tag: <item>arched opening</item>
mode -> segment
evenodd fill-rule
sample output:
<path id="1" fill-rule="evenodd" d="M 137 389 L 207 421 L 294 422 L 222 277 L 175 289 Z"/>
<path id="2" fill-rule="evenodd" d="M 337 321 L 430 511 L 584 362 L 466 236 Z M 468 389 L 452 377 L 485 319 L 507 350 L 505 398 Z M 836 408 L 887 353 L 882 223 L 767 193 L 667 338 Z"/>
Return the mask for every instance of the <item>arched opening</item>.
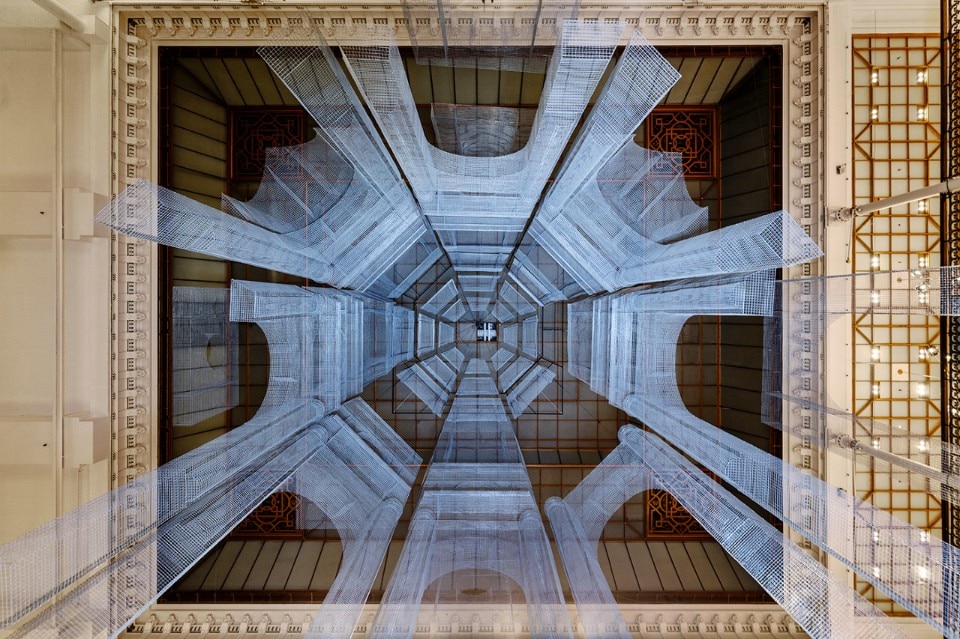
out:
<path id="1" fill-rule="evenodd" d="M 692 414 L 733 434 L 765 451 L 776 450 L 777 432 L 764 423 L 763 397 L 764 357 L 764 318 L 751 316 L 700 316 L 692 316 L 684 325 L 677 343 L 676 370 L 677 386 L 685 406 Z"/>
<path id="2" fill-rule="evenodd" d="M 329 591 L 342 565 L 344 544 L 338 531 L 327 516 L 309 499 L 288 490 L 272 493 L 222 541 L 215 546 L 161 597 L 161 603 L 238 601 L 291 602 L 320 602 Z"/>
<path id="3" fill-rule="evenodd" d="M 526 600 L 522 588 L 515 580 L 499 571 L 480 567 L 453 570 L 435 579 L 425 589 L 421 602 L 421 612 L 425 607 L 447 604 L 495 604 L 501 606 L 526 606 Z"/>

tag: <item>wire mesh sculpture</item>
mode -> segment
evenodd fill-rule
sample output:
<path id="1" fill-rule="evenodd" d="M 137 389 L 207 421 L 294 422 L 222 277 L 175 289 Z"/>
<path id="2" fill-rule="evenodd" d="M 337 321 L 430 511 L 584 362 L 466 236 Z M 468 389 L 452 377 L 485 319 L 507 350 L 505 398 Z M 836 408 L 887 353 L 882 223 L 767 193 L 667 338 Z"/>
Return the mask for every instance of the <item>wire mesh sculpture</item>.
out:
<path id="1" fill-rule="evenodd" d="M 6 627 L 42 607 L 42 611 L 15 629 L 13 637 L 39 636 L 89 624 L 96 631 L 113 635 L 197 561 L 261 502 L 306 467 L 322 468 L 323 482 L 347 471 L 339 498 L 380 517 L 377 529 L 342 528 L 341 537 L 359 536 L 384 551 L 413 479 L 407 466 L 420 463 L 415 454 L 377 418 L 355 402 L 345 407 L 343 402 L 375 378 L 413 356 L 413 312 L 384 301 L 340 291 L 234 280 L 231 287 L 230 320 L 258 322 L 270 344 L 270 378 L 262 407 L 249 422 L 38 529 L 0 547 L 0 619 Z M 358 590 L 357 577 L 344 576 L 344 588 L 331 595 L 341 616 L 335 627 L 352 631 L 356 616 L 344 626 L 349 614 L 359 614 L 380 560 L 364 557 L 375 566 L 356 573 L 372 580 Z M 378 477 L 382 506 L 357 504 L 359 486 Z M 334 468 L 330 453 L 350 462 Z M 324 417 L 340 409 L 343 418 Z M 312 485 L 303 478 L 299 484 L 305 491 Z"/>
<path id="2" fill-rule="evenodd" d="M 426 139 L 404 71 L 403 61 L 390 29 L 371 29 L 362 45 L 350 43 L 340 46 L 349 70 L 371 110 L 425 214 L 463 282 L 467 274 L 484 275 L 494 283 L 518 240 L 553 168 L 608 63 L 623 29 L 623 25 L 569 20 L 562 26 L 546 75 L 545 84 L 526 144 L 521 146 L 519 116 L 515 111 L 496 107 L 450 105 L 433 111 L 440 142 L 453 138 L 443 149 L 432 145 Z M 477 320 L 484 317 L 495 297 L 495 289 L 463 287 L 464 299 Z M 477 138 L 481 130 L 515 133 L 505 139 Z M 468 120 L 469 126 L 455 124 L 461 119 Z M 466 147 L 467 153 L 453 153 Z"/>
<path id="3" fill-rule="evenodd" d="M 516 437 L 499 397 L 478 392 L 479 384 L 461 383 L 440 434 L 401 555 L 370 629 L 369 637 L 413 637 L 419 617 L 449 615 L 457 610 L 456 603 L 470 600 L 496 602 L 503 609 L 524 608 L 531 637 L 572 637 L 572 630 L 551 551 Z M 488 373 L 463 378 L 494 383 Z"/>
<path id="4" fill-rule="evenodd" d="M 819 257 L 819 248 L 784 210 L 707 233 L 705 210 L 689 200 L 677 155 L 644 150 L 630 141 L 636 128 L 679 78 L 673 67 L 635 32 L 564 157 L 559 161 L 625 29 L 617 21 L 557 20 L 553 52 L 543 56 L 539 12 L 519 59 L 543 58 L 546 79 L 538 110 L 436 103 L 430 110 L 437 146 L 428 143 L 391 32 L 360 29 L 339 47 L 363 103 L 320 33 L 307 29 L 259 52 L 319 126 L 315 140 L 269 151 L 259 190 L 249 202 L 223 196 L 221 212 L 149 182 L 135 182 L 96 217 L 119 233 L 304 277 L 347 290 L 232 281 L 228 320 L 257 322 L 269 341 L 270 375 L 264 404 L 251 421 L 0 549 L 0 628 L 16 624 L 12 636 L 58 636 L 63 624 L 109 635 L 121 629 L 260 502 L 278 489 L 297 492 L 312 504 L 301 514 L 302 524 L 335 528 L 344 544 L 344 562 L 307 636 L 351 637 L 422 460 L 357 395 L 372 381 L 417 358 L 395 376 L 444 421 L 400 557 L 370 630 L 370 637 L 411 637 L 422 618 L 450 614 L 465 602 L 502 603 L 538 637 L 573 637 L 556 568 L 512 422 L 557 378 L 540 354 L 540 306 L 567 299 L 567 370 L 660 436 L 625 427 L 618 448 L 571 493 L 546 505 L 586 636 L 629 636 L 594 552 L 605 522 L 630 496 L 652 487 L 669 490 L 812 636 L 900 636 L 875 609 L 665 442 L 697 458 L 716 474 L 945 634 L 956 637 L 958 551 L 696 418 L 684 408 L 676 383 L 676 337 L 693 314 L 777 316 L 770 326 L 771 352 L 768 397 L 837 417 L 817 391 L 797 398 L 776 384 L 800 364 L 792 326 L 810 320 L 811 309 L 783 310 L 772 270 Z M 960 271 L 930 269 L 890 278 L 885 287 L 861 279 L 801 281 L 782 284 L 781 301 L 794 288 L 819 291 L 817 314 L 877 311 L 957 313 Z M 442 46 L 414 42 L 421 57 L 465 65 L 449 44 L 465 37 L 477 65 L 504 32 L 472 22 L 466 31 L 448 24 L 439 1 Z M 466 355 L 458 321 L 497 322 L 498 345 L 489 360 Z M 416 312 L 384 300 L 399 299 L 444 258 L 454 268 Z M 207 356 L 206 328 L 190 325 L 189 357 Z M 955 488 L 956 454 L 948 469 L 926 475 Z M 822 446 L 857 446 L 826 429 Z M 771 409 L 769 422 L 790 429 L 790 417 Z M 203 400 L 192 413 L 221 409 Z M 408 16 L 428 10 L 407 0 Z M 198 303 L 222 304 L 223 300 L 222 291 Z M 188 385 L 221 389 L 207 378 Z M 633 291 L 577 299 L 632 286 Z"/>
<path id="5" fill-rule="evenodd" d="M 172 295 L 173 309 L 173 426 L 190 426 L 223 412 L 239 403 L 239 338 L 237 325 L 228 321 L 228 289 L 174 286 Z"/>
<path id="6" fill-rule="evenodd" d="M 822 564 L 659 438 L 634 426 L 623 426 L 619 433 L 621 444 L 562 500 L 555 497 L 547 501 L 546 510 L 587 637 L 630 637 L 597 559 L 595 549 L 607 520 L 630 498 L 652 488 L 669 491 L 812 637 L 905 637 L 893 622 Z"/>
<path id="7" fill-rule="evenodd" d="M 960 550 L 933 537 L 881 509 L 872 506 L 692 415 L 683 403 L 676 383 L 676 344 L 683 325 L 691 316 L 702 313 L 759 314 L 772 312 L 774 293 L 773 277 L 760 278 L 730 277 L 727 282 L 688 282 L 588 300 L 571 305 L 571 323 L 590 330 L 589 339 L 581 332 L 568 332 L 568 348 L 577 362 L 570 371 L 673 445 L 696 458 L 718 476 L 919 617 L 950 636 L 960 600 L 951 585 L 956 582 Z M 834 298 L 841 309 L 851 307 L 851 298 L 845 295 Z M 836 280 L 836 286 L 848 289 L 855 279 Z M 923 306 L 915 300 L 902 302 L 906 308 Z M 883 299 L 897 299 L 896 292 L 887 291 Z M 808 282 L 829 286 L 830 278 Z"/>

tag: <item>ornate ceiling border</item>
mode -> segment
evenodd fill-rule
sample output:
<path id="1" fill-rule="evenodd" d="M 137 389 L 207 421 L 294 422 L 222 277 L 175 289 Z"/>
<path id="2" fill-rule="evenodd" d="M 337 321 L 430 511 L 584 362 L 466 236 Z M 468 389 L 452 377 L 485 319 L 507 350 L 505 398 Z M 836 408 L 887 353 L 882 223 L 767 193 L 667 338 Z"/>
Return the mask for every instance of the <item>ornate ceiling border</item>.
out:
<path id="1" fill-rule="evenodd" d="M 156 70 L 159 45 L 254 45 L 277 41 L 309 21 L 334 42 L 348 40 L 370 25 L 391 27 L 400 43 L 408 43 L 407 20 L 400 6 L 328 6 L 312 8 L 309 16 L 300 8 L 192 3 L 189 7 L 168 4 L 114 5 L 112 18 L 114 43 L 113 174 L 114 195 L 138 179 L 157 179 L 157 147 Z M 581 7 L 581 16 L 607 21 L 622 21 L 639 29 L 653 44 L 764 44 L 784 47 L 783 123 L 783 164 L 784 206 L 816 241 L 822 242 L 822 134 L 823 5 L 799 2 L 792 6 L 741 6 L 670 8 L 656 5 Z M 118 236 L 113 237 L 112 309 L 113 327 L 112 377 L 114 460 L 114 486 L 120 486 L 154 466 L 157 458 L 157 273 L 156 248 L 140 240 Z M 533 6 L 496 6 L 503 29 L 534 20 Z M 784 445 L 791 462 L 819 474 L 816 457 Z M 463 20 L 451 25 L 453 34 L 468 27 L 467 20 L 490 14 L 488 4 L 464 9 Z M 418 18 L 416 27 L 425 37 L 439 28 L 435 19 Z M 804 264 L 789 276 L 816 275 L 816 265 Z M 819 378 L 802 382 L 803 388 L 819 388 Z"/>
<path id="2" fill-rule="evenodd" d="M 293 605 L 282 607 L 251 606 L 243 607 L 222 605 L 202 608 L 185 606 L 158 606 L 145 613 L 120 636 L 129 639 L 146 636 L 158 638 L 190 636 L 203 637 L 214 635 L 222 637 L 302 637 L 310 624 L 315 607 L 308 605 Z M 688 637 L 692 636 L 774 638 L 807 637 L 806 633 L 776 605 L 683 606 L 682 611 L 670 605 L 636 605 L 626 604 L 621 606 L 628 629 L 633 636 Z M 502 610 L 479 606 L 458 606 L 457 611 L 441 617 L 419 619 L 415 634 L 427 636 L 472 637 L 488 634 L 492 637 L 530 636 L 524 619 L 505 619 Z M 374 617 L 377 605 L 367 605 L 354 632 L 364 636 Z M 577 632 L 582 634 L 575 607 L 571 605 L 570 612 Z"/>

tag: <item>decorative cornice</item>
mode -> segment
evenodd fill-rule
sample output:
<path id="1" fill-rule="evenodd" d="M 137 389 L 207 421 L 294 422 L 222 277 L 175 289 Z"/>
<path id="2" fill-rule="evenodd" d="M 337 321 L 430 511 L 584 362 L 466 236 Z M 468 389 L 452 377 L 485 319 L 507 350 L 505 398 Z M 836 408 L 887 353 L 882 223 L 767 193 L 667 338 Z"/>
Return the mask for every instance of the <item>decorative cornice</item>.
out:
<path id="1" fill-rule="evenodd" d="M 158 638 L 191 635 L 200 639 L 211 636 L 242 637 L 301 637 L 309 626 L 317 605 L 257 606 L 211 606 L 199 607 L 162 605 L 153 607 L 120 635 L 129 639 L 147 635 Z M 808 636 L 776 605 L 733 605 L 713 606 L 624 604 L 620 606 L 631 634 L 637 637 L 654 635 L 666 637 L 804 637 Z M 452 636 L 528 636 L 524 607 L 512 617 L 509 610 L 500 607 L 460 605 L 432 618 L 419 618 L 416 633 Z M 360 634 L 366 633 L 376 611 L 376 605 L 367 605 L 354 632 Z M 578 634 L 582 634 L 575 606 L 571 605 L 569 610 Z"/>

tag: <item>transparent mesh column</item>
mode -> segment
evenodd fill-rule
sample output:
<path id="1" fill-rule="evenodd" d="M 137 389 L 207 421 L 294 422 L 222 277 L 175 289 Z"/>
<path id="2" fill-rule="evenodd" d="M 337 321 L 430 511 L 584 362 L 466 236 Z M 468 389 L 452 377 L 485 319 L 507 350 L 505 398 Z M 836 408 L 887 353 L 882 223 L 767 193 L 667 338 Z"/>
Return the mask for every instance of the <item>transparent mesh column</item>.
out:
<path id="1" fill-rule="evenodd" d="M 420 459 L 374 412 L 359 399 L 344 405 L 338 415 L 327 418 L 326 423 L 330 436 L 324 447 L 298 470 L 284 488 L 309 500 L 303 526 L 308 528 L 333 526 L 343 545 L 343 555 L 337 575 L 305 636 L 350 638 L 377 576 L 416 474 Z"/>
<path id="2" fill-rule="evenodd" d="M 401 555 L 370 630 L 370 637 L 412 637 L 419 622 L 428 619 L 446 619 L 459 611 L 458 599 L 470 592 L 487 592 L 509 618 L 525 612 L 532 637 L 573 637 L 547 535 L 542 524 L 513 427 L 505 414 L 501 398 L 458 391 L 441 431 Z M 493 381 L 480 367 L 468 367 L 471 379 Z"/>
<path id="3" fill-rule="evenodd" d="M 610 58 L 622 30 L 622 25 L 570 20 L 563 25 L 550 65 L 538 109 L 531 122 L 520 110 L 491 106 L 434 105 L 432 115 L 440 147 L 427 142 L 406 76 L 403 61 L 389 29 L 373 29 L 365 33 L 364 44 L 344 43 L 341 47 L 348 67 L 370 108 L 458 275 L 464 302 L 477 321 L 489 314 L 496 296 L 493 286 L 517 243 L 551 173 Z M 529 140 L 521 148 L 518 139 L 529 128 Z"/>
<path id="4" fill-rule="evenodd" d="M 20 538 L 0 547 L 0 622 L 7 627 L 35 610 L 44 609 L 14 631 L 14 636 L 56 636 L 61 629 L 88 624 L 97 633 L 114 634 L 186 571 L 264 499 L 313 456 L 335 454 L 347 461 L 339 467 L 354 473 L 344 484 L 344 490 L 360 490 L 356 471 L 361 468 L 364 480 L 381 488 L 376 500 L 341 496 L 336 498 L 353 503 L 357 523 L 367 526 L 373 516 L 378 524 L 355 534 L 385 548 L 413 479 L 410 467 L 420 461 L 366 406 L 352 403 L 343 408 L 341 417 L 322 417 L 362 390 L 363 381 L 412 356 L 413 312 L 384 301 L 330 289 L 306 289 L 288 285 L 232 281 L 229 314 L 230 321 L 257 321 L 268 339 L 271 377 L 260 409 L 251 421 Z M 335 601 L 360 607 L 367 596 L 347 575 Z M 380 560 L 365 556 L 359 574 L 375 576 Z M 358 503 L 367 503 L 368 518 L 359 517 Z M 326 482 L 324 497 L 335 498 Z M 324 466 L 325 481 L 330 479 L 330 465 Z"/>
<path id="5" fill-rule="evenodd" d="M 178 426 L 189 426 L 219 414 L 237 405 L 239 399 L 238 326 L 228 321 L 228 289 L 173 286 L 173 425 Z"/>
<path id="6" fill-rule="evenodd" d="M 747 282 L 741 283 L 738 301 L 710 293 L 719 286 L 697 287 L 692 283 L 675 285 L 663 293 L 656 288 L 611 296 L 603 319 L 593 318 L 594 334 L 609 321 L 609 336 L 605 344 L 591 343 L 591 378 L 602 364 L 608 372 L 605 388 L 598 388 L 611 402 L 648 426 L 651 430 L 696 459 L 736 489 L 779 518 L 914 614 L 946 633 L 950 633 L 944 622 L 958 606 L 958 597 L 949 584 L 955 583 L 960 551 L 893 516 L 842 491 L 692 415 L 683 404 L 676 382 L 676 354 L 678 337 L 686 319 L 708 308 L 719 314 L 755 313 L 769 307 Z M 701 303 L 710 296 L 729 308 Z"/>
<path id="7" fill-rule="evenodd" d="M 61 637 L 65 629 L 86 628 L 96 634 L 115 635 L 128 625 L 136 615 L 182 575 L 311 456 L 322 439 L 322 426 L 305 429 L 310 422 L 298 422 L 292 435 L 245 454 L 235 449 L 229 471 L 215 470 L 214 463 L 201 461 L 196 468 L 212 479 L 201 494 L 184 495 L 184 481 L 190 479 L 184 464 L 212 451 L 198 448 L 188 461 L 181 458 L 95 500 L 37 530 L 0 547 L 0 594 L 0 607 L 4 628 L 37 608 L 41 611 L 10 630 L 10 637 Z M 282 433 L 283 425 L 257 424 L 273 439 Z"/>

